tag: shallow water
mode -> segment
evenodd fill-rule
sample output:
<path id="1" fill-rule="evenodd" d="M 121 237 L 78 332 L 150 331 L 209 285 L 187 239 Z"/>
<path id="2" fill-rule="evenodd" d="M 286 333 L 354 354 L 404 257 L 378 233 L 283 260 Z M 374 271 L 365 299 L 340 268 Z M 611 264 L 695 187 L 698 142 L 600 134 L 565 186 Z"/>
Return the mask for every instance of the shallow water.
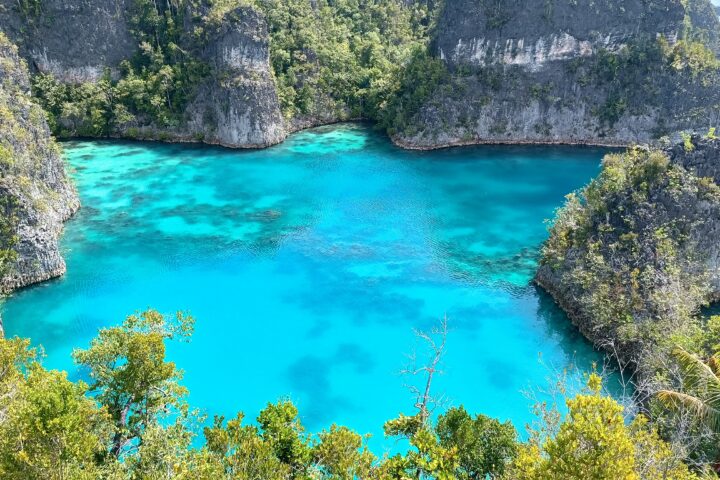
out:
<path id="1" fill-rule="evenodd" d="M 19 292 L 3 306 L 6 334 L 30 337 L 46 349 L 46 366 L 68 370 L 73 378 L 79 376 L 70 359 L 71 348 L 86 345 L 100 327 L 118 323 L 128 314 L 151 306 L 166 313 L 186 309 L 198 319 L 192 343 L 172 345 L 168 353 L 184 370 L 191 403 L 211 414 L 244 411 L 252 417 L 268 402 L 288 396 L 298 404 L 305 426 L 314 431 L 335 422 L 375 435 L 374 448 L 386 448 L 381 424 L 401 412 L 412 413 L 413 400 L 403 385 L 411 381 L 397 374 L 416 345 L 412 328 L 428 329 L 447 313 L 451 326 L 443 372 L 432 387 L 452 404 L 514 422 L 519 429 L 531 419 L 530 402 L 521 391 L 546 385 L 553 372 L 575 363 L 583 372 L 600 359 L 548 297 L 530 285 L 539 246 L 546 237 L 545 221 L 566 195 L 596 175 L 603 150 L 586 148 L 478 147 L 426 152 L 406 152 L 391 146 L 387 139 L 360 125 L 345 125 L 299 133 L 280 146 L 260 151 L 236 151 L 210 147 L 122 142 L 72 142 L 64 145 L 84 206 L 68 225 L 61 245 L 69 267 L 66 277 Z"/>

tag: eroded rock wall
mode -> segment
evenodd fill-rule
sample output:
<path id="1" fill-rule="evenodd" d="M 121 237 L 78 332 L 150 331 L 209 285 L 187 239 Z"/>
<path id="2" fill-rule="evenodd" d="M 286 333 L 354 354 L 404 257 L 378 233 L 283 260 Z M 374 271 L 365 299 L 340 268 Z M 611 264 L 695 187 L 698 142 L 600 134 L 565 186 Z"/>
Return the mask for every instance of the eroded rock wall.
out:
<path id="1" fill-rule="evenodd" d="M 43 111 L 30 99 L 28 71 L 25 64 L 20 58 L 16 48 L 0 33 L 0 205 L 3 214 L 1 243 L 15 254 L 7 257 L 0 267 L 0 293 L 58 276 L 65 272 L 65 263 L 57 247 L 63 223 L 80 207 L 76 191 L 65 173 L 65 167 L 60 148 L 52 138 Z"/>
<path id="2" fill-rule="evenodd" d="M 688 19 L 695 19 L 694 32 L 706 32 L 696 38 L 713 51 L 717 47 L 718 19 L 708 0 L 692 0 L 687 8 L 681 0 L 573 1 L 542 2 L 529 0 L 458 0 L 446 3 L 438 24 L 434 54 L 443 60 L 451 75 L 424 102 L 412 121 L 395 136 L 396 143 L 409 148 L 427 148 L 476 143 L 556 143 L 621 145 L 652 142 L 663 136 L 683 129 L 702 130 L 720 124 L 720 81 L 717 69 L 701 72 L 691 71 L 669 59 L 673 46 L 688 33 Z"/>
<path id="3" fill-rule="evenodd" d="M 18 6 L 20 2 L 9 0 L 0 0 L 0 28 L 19 48 L 21 55 L 26 58 L 31 70 L 54 74 L 60 81 L 73 83 L 96 81 L 103 75 L 106 68 L 116 71 L 119 64 L 136 50 L 138 44 L 132 36 L 124 19 L 132 0 L 44 0 L 37 2 L 39 11 L 21 10 Z"/>
<path id="4" fill-rule="evenodd" d="M 212 69 L 206 79 L 196 86 L 181 118 L 172 126 L 160 125 L 140 114 L 131 121 L 114 123 L 109 133 L 113 136 L 195 142 L 200 141 L 232 147 L 251 148 L 265 147 L 282 141 L 286 136 L 285 121 L 281 114 L 269 61 L 269 38 L 264 18 L 251 7 L 240 7 L 227 13 L 209 29 L 202 42 L 195 38 L 193 30 L 199 25 L 191 22 L 185 25 L 187 42 L 180 48 L 208 63 Z M 39 10 L 30 12 L 20 10 L 16 1 L 0 0 L 0 29 L 19 45 L 21 55 L 27 59 L 31 70 L 52 75 L 63 83 L 97 82 L 107 70 L 117 79 L 121 62 L 130 58 L 140 47 L 130 28 L 129 17 L 132 13 L 132 0 L 42 0 Z M 207 13 L 208 5 L 200 4 L 201 13 Z"/>
<path id="5" fill-rule="evenodd" d="M 535 72 L 550 62 L 592 55 L 600 49 L 617 50 L 630 40 L 639 35 L 662 35 L 672 39 L 677 38 L 684 18 L 685 11 L 680 0 L 668 0 L 649 2 L 641 0 L 588 0 L 543 2 L 532 0 L 460 0 L 446 3 L 439 23 L 437 45 L 438 54 L 453 68 L 466 64 L 484 66 L 493 64 L 518 65 Z"/>

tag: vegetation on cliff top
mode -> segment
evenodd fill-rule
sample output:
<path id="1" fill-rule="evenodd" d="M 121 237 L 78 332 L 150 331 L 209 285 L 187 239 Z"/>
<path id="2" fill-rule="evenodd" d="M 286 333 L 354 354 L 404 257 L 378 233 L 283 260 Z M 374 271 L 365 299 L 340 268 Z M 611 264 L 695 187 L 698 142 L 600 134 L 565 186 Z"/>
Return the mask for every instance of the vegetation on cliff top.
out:
<path id="1" fill-rule="evenodd" d="M 549 239 L 542 249 L 542 264 L 561 275 L 580 312 L 592 312 L 594 332 L 600 337 L 617 339 L 618 349 L 639 339 L 658 345 L 668 341 L 667 332 L 681 332 L 689 326 L 691 317 L 708 296 L 710 287 L 703 262 L 689 236 L 695 235 L 704 214 L 698 211 L 688 215 L 684 208 L 694 205 L 709 205 L 712 211 L 720 211 L 720 189 L 714 182 L 696 177 L 681 166 L 671 163 L 663 152 L 632 149 L 625 153 L 606 156 L 599 176 L 580 192 L 568 195 L 566 205 L 557 212 Z M 639 358 L 625 358 L 639 364 Z"/>

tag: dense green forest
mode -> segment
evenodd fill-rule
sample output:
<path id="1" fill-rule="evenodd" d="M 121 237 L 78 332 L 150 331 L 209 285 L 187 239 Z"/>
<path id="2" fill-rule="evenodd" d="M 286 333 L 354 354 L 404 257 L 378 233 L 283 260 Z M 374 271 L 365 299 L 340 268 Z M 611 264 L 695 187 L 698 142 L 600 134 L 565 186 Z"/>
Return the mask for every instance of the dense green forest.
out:
<path id="1" fill-rule="evenodd" d="M 529 428 L 528 441 L 520 441 L 514 426 L 480 415 L 473 416 L 460 406 L 431 415 L 429 402 L 419 401 L 410 413 L 387 421 L 384 427 L 387 436 L 407 440 L 405 453 L 379 458 L 367 449 L 366 437 L 336 424 L 314 435 L 304 430 L 298 410 L 288 399 L 268 404 L 254 421 L 245 419 L 241 412 L 229 420 L 219 416 L 208 421 L 187 402 L 187 391 L 182 385 L 182 373 L 166 356 L 167 341 L 189 341 L 193 330 L 193 318 L 179 313 L 171 318 L 152 310 L 128 317 L 120 326 L 103 329 L 87 348 L 74 350 L 74 359 L 90 382 L 70 381 L 66 373 L 43 369 L 41 352 L 29 347 L 28 339 L 0 339 L 0 476 L 5 479 L 334 479 L 480 479 L 485 478 L 522 479 L 699 479 L 641 414 L 626 424 L 620 404 L 602 393 L 602 378 L 591 373 L 583 391 L 566 399 L 567 415 L 561 416 L 559 406 L 545 402 L 537 405 L 538 423 Z M 558 392 L 566 393 L 561 380 Z"/>
<path id="2" fill-rule="evenodd" d="M 326 116 L 330 113 L 342 118 L 379 118 L 386 112 L 394 94 L 399 87 L 398 80 L 403 67 L 415 52 L 424 52 L 426 39 L 433 20 L 433 11 L 425 2 L 403 2 L 395 0 L 376 0 L 362 3 L 357 0 L 325 1 L 318 2 L 316 7 L 304 0 L 254 0 L 253 4 L 263 12 L 270 26 L 271 63 L 285 116 L 310 115 Z"/>
<path id="3" fill-rule="evenodd" d="M 192 100 L 198 85 L 214 73 L 200 53 L 206 42 L 208 32 L 220 24 L 228 13 L 239 7 L 253 8 L 267 20 L 270 37 L 270 62 L 282 111 L 286 118 L 313 123 L 354 119 L 374 119 L 389 125 L 404 105 L 416 105 L 428 89 L 408 89 L 405 64 L 418 65 L 411 73 L 421 71 L 429 64 L 438 67 L 428 56 L 427 46 L 437 9 L 433 1 L 405 2 L 398 0 L 376 0 L 369 2 L 351 0 L 310 2 L 306 0 L 213 0 L 206 3 L 187 0 L 160 2 L 134 0 L 129 23 L 139 49 L 120 65 L 120 78 L 113 78 L 109 70 L 100 81 L 93 83 L 62 83 L 51 74 L 34 75 L 33 92 L 49 115 L 50 127 L 57 136 L 106 136 L 120 126 L 134 122 L 172 128 L 180 124 L 188 102 Z"/>

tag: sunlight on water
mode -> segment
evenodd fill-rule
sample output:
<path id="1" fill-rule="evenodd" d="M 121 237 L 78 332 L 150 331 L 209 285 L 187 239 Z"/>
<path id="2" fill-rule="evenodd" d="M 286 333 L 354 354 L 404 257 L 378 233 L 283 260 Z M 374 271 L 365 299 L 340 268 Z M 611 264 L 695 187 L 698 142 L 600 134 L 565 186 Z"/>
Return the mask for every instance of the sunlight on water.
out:
<path id="1" fill-rule="evenodd" d="M 184 309 L 197 317 L 196 332 L 191 343 L 171 346 L 169 354 L 184 370 L 191 403 L 209 413 L 231 415 L 239 409 L 254 417 L 267 402 L 288 396 L 298 403 L 305 426 L 314 431 L 335 422 L 375 435 L 374 449 L 389 447 L 382 437 L 382 423 L 400 412 L 411 413 L 413 403 L 398 372 L 415 346 L 413 328 L 427 329 L 447 312 L 452 330 L 443 371 L 433 387 L 455 405 L 464 404 L 468 410 L 512 420 L 520 430 L 532 417 L 525 389 L 545 386 L 554 372 L 574 363 L 586 371 L 599 358 L 547 296 L 530 285 L 539 246 L 546 236 L 545 218 L 550 218 L 567 193 L 583 185 L 596 174 L 603 151 L 594 149 L 529 147 L 478 147 L 426 152 L 406 152 L 391 146 L 388 140 L 360 125 L 341 125 L 294 134 L 285 144 L 262 151 L 236 151 L 212 147 L 120 142 L 72 142 L 64 145 L 82 198 L 83 210 L 68 224 L 62 244 L 69 268 L 64 278 L 19 292 L 2 307 L 7 334 L 27 336 L 45 347 L 48 367 L 67 369 L 75 379 L 79 375 L 69 359 L 72 348 L 86 345 L 100 327 L 119 323 L 125 315 L 151 306 L 167 313 Z"/>

